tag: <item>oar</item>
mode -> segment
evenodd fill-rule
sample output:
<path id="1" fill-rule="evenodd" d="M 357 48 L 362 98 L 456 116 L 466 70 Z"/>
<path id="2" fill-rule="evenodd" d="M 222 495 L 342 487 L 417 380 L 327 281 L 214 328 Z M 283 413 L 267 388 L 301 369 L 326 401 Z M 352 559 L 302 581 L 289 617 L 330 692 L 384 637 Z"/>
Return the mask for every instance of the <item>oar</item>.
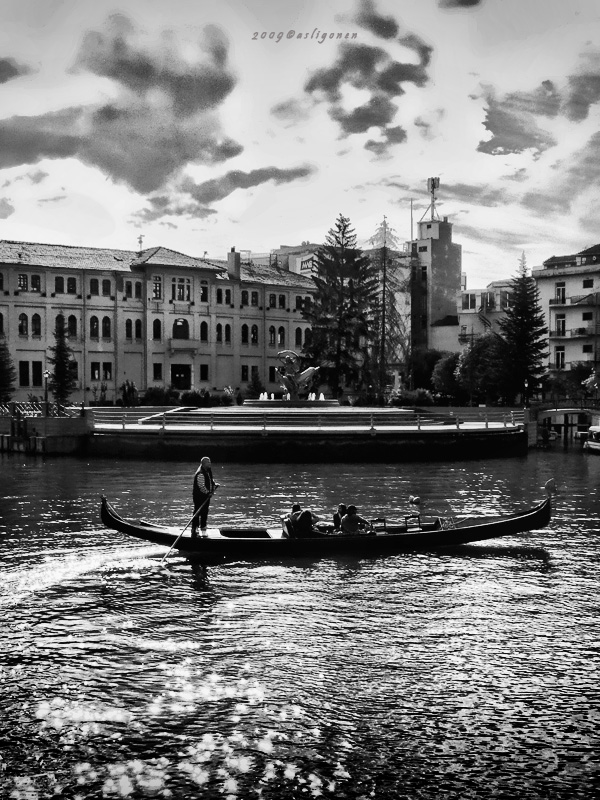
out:
<path id="1" fill-rule="evenodd" d="M 212 493 L 209 493 L 207 497 L 203 503 L 198 508 L 182 530 L 176 539 L 163 558 L 160 563 L 161 565 L 166 559 L 174 548 L 188 527 L 193 521 L 198 514 L 211 497 Z"/>

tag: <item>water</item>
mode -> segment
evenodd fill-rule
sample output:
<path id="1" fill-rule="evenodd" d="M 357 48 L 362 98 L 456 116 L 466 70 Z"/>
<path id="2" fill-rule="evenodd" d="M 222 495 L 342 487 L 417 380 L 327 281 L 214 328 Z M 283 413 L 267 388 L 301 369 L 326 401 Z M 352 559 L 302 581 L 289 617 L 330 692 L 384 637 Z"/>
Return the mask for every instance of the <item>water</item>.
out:
<path id="1" fill-rule="evenodd" d="M 221 465 L 213 452 L 215 479 L 222 484 L 209 515 L 212 523 L 252 520 L 272 525 L 294 500 L 330 513 L 340 501 L 356 503 L 361 514 L 373 517 L 408 508 L 407 496 L 419 493 L 428 512 L 485 515 L 526 508 L 541 498 L 545 481 L 556 476 L 561 489 L 551 527 L 505 540 L 469 546 L 454 554 L 412 554 L 379 559 L 296 560 L 287 564 L 233 564 L 209 569 L 206 579 L 176 555 L 161 569 L 163 550 L 104 529 L 98 519 L 99 495 L 104 492 L 122 514 L 183 526 L 190 516 L 190 465 L 0 457 L 1 498 L 0 548 L 2 635 L 0 642 L 0 798 L 77 798 L 371 798 L 593 798 L 599 781 L 600 721 L 598 620 L 599 564 L 598 494 L 600 458 L 574 451 L 533 452 L 526 458 L 426 465 Z"/>

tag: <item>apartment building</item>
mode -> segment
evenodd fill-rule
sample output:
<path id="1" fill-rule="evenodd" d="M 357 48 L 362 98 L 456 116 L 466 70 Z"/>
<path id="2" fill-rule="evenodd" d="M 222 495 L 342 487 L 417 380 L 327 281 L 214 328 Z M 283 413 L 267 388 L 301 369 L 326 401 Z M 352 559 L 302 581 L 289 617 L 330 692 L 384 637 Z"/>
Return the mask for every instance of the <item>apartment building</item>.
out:
<path id="1" fill-rule="evenodd" d="M 140 252 L 9 241 L 0 241 L 0 335 L 4 335 L 17 370 L 16 400 L 27 400 L 30 395 L 42 396 L 57 316 L 63 314 L 75 360 L 77 388 L 72 397 L 73 402 L 90 402 L 103 390 L 107 400 L 117 401 L 123 382 L 132 380 L 139 390 L 172 385 L 181 390 L 221 390 L 226 386 L 243 389 L 256 372 L 270 392 L 279 390 L 277 353 L 283 349 L 301 349 L 310 330 L 300 311 L 309 300 L 314 286 L 310 278 L 278 267 L 243 264 L 234 247 L 224 261 L 193 257 L 162 247 L 149 248 Z"/>

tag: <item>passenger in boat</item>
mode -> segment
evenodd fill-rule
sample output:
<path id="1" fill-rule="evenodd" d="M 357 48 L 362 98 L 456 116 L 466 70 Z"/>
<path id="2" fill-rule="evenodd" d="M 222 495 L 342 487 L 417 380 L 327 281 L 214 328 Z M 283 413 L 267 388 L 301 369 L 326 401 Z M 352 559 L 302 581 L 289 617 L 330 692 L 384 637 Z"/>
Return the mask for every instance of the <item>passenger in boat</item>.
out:
<path id="1" fill-rule="evenodd" d="M 371 527 L 370 523 L 366 520 L 358 515 L 356 507 L 355 505 L 348 506 L 346 515 L 341 519 L 341 528 L 343 533 L 354 534 Z"/>
<path id="2" fill-rule="evenodd" d="M 293 533 L 296 538 L 304 538 L 312 536 L 314 532 L 313 530 L 314 526 L 320 519 L 308 509 L 303 510 L 299 504 L 293 504 L 292 511 L 290 518 L 291 526 Z"/>
<path id="3" fill-rule="evenodd" d="M 211 461 L 209 457 L 203 457 L 193 479 L 193 500 L 195 513 L 191 527 L 191 537 L 197 537 L 199 526 L 203 536 L 206 536 L 207 521 L 210 499 L 219 484 L 214 481 L 212 473 Z"/>
<path id="4" fill-rule="evenodd" d="M 337 511 L 333 515 L 333 524 L 335 532 L 339 532 L 341 529 L 342 518 L 346 515 L 347 511 L 347 506 L 344 504 L 339 504 Z"/>

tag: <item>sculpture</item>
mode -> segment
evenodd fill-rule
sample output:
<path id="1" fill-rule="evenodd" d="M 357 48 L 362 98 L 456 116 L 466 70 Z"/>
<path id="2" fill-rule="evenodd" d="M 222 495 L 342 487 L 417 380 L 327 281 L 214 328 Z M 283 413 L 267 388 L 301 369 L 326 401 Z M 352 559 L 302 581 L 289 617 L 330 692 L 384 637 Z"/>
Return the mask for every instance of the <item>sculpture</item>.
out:
<path id="1" fill-rule="evenodd" d="M 319 370 L 319 367 L 309 367 L 302 371 L 300 367 L 300 358 L 297 353 L 291 350 L 285 350 L 278 353 L 278 358 L 282 362 L 282 366 L 277 368 L 277 372 L 281 379 L 283 388 L 286 390 L 291 400 L 298 400 L 300 391 L 309 385 Z"/>

